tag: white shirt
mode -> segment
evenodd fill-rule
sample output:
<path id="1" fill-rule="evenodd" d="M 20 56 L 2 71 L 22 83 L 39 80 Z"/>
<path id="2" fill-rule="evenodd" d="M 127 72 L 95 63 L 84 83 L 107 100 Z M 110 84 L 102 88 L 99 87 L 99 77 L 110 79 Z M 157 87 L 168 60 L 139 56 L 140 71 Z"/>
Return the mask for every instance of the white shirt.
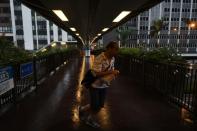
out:
<path id="1" fill-rule="evenodd" d="M 102 72 L 110 70 L 113 70 L 114 68 L 115 59 L 116 58 L 112 57 L 111 61 L 108 60 L 103 51 L 102 53 L 95 58 L 93 65 L 92 70 L 96 72 Z M 100 87 L 95 87 L 98 88 L 105 88 L 108 86 L 98 86 Z"/>

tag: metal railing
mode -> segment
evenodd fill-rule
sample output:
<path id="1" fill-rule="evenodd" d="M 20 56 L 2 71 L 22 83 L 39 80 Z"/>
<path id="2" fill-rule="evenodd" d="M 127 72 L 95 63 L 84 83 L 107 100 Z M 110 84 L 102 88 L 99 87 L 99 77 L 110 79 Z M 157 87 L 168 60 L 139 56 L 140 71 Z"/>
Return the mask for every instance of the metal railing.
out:
<path id="1" fill-rule="evenodd" d="M 67 53 L 59 52 L 61 53 L 52 54 L 47 56 L 36 58 L 35 56 L 33 59 L 26 61 L 22 63 L 7 64 L 2 67 L 0 67 L 0 76 L 1 78 L 5 76 L 6 75 L 2 73 L 1 69 L 10 68 L 12 69 L 13 78 L 13 82 L 11 82 L 11 84 L 14 84 L 13 88 L 8 90 L 3 93 L 1 91 L 3 90 L 0 90 L 0 109 L 6 105 L 10 103 L 15 103 L 22 98 L 23 98 L 23 95 L 38 88 L 38 84 L 44 78 L 48 76 L 53 71 L 57 71 L 55 70 L 69 61 L 69 60 L 79 56 L 79 52 L 73 52 L 71 51 Z M 0 81 L 0 88 L 9 88 L 10 84 L 9 83 L 5 84 L 4 82 Z"/>
<path id="2" fill-rule="evenodd" d="M 121 72 L 126 73 L 135 81 L 141 86 L 144 87 L 153 89 L 158 93 L 159 93 L 166 98 L 171 103 L 179 107 L 184 108 L 196 116 L 197 112 L 197 66 L 192 64 L 169 63 L 163 63 L 147 61 L 140 59 L 128 57 L 124 57 L 122 58 L 118 58 L 118 65 L 121 71 Z"/>

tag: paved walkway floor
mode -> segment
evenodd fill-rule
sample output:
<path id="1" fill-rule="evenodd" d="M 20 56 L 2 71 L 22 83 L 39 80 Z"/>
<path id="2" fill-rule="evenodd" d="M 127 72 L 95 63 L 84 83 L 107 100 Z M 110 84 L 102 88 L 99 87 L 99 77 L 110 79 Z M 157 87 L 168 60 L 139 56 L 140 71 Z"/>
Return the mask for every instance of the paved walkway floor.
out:
<path id="1" fill-rule="evenodd" d="M 32 93 L 23 100 L 0 117 L 0 131 L 60 131 L 83 130 L 94 130 L 79 120 L 77 113 L 77 104 L 84 103 L 83 94 L 87 94 L 87 91 L 80 86 L 80 81 L 84 75 L 86 62 L 80 59 L 74 59 L 71 63 L 62 68 L 52 76 L 50 77 L 40 85 L 38 91 L 34 93 Z M 193 131 L 188 126 L 184 126 L 180 119 L 180 115 L 177 110 L 164 101 L 157 95 L 141 88 L 134 84 L 131 78 L 120 74 L 120 77 L 116 79 L 108 90 L 107 101 L 104 109 L 98 114 L 98 118 L 101 124 L 101 130 L 113 130 L 148 131 Z"/>

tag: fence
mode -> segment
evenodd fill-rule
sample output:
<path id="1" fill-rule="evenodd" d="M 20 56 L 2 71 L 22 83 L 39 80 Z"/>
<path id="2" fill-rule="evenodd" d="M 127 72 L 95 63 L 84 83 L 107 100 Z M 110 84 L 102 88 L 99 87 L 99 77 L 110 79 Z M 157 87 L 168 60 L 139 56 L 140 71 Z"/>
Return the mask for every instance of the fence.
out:
<path id="1" fill-rule="evenodd" d="M 21 96 L 22 95 L 28 91 L 36 89 L 39 81 L 40 81 L 47 76 L 53 71 L 55 71 L 55 70 L 66 62 L 67 62 L 71 59 L 76 57 L 79 56 L 79 52 L 73 51 L 69 51 L 71 52 L 64 53 L 62 52 L 42 57 L 36 58 L 35 56 L 33 59 L 26 61 L 22 63 L 7 64 L 2 67 L 0 67 L 0 109 L 6 105 L 10 103 L 15 103 Z"/>
<path id="2" fill-rule="evenodd" d="M 121 72 L 126 73 L 134 80 L 139 83 L 143 87 L 150 88 L 155 90 L 163 96 L 170 102 L 182 108 L 186 109 L 193 114 L 197 115 L 197 68 L 195 65 L 191 64 L 185 65 L 187 64 L 169 63 L 163 63 L 147 61 L 140 59 L 133 58 L 127 57 L 122 57 L 117 59 Z"/>

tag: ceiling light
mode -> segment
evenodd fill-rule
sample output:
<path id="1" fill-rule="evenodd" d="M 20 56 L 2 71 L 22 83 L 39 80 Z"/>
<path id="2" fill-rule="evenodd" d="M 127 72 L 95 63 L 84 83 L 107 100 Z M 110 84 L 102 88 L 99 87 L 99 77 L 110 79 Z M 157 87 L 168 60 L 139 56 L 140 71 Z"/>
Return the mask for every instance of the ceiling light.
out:
<path id="1" fill-rule="evenodd" d="M 101 36 L 100 32 L 98 35 L 99 36 Z"/>
<path id="2" fill-rule="evenodd" d="M 73 31 L 76 31 L 76 29 L 74 28 L 69 28 Z"/>
<path id="3" fill-rule="evenodd" d="M 104 32 L 108 30 L 110 28 L 104 28 L 102 31 Z"/>
<path id="4" fill-rule="evenodd" d="M 123 11 L 112 21 L 115 22 L 119 22 L 120 21 L 129 14 L 132 12 L 130 11 Z"/>
<path id="5" fill-rule="evenodd" d="M 68 19 L 65 15 L 61 10 L 53 10 L 54 13 L 63 21 L 68 21 Z"/>
<path id="6" fill-rule="evenodd" d="M 80 36 L 78 35 L 80 34 L 76 33 L 77 36 Z"/>

